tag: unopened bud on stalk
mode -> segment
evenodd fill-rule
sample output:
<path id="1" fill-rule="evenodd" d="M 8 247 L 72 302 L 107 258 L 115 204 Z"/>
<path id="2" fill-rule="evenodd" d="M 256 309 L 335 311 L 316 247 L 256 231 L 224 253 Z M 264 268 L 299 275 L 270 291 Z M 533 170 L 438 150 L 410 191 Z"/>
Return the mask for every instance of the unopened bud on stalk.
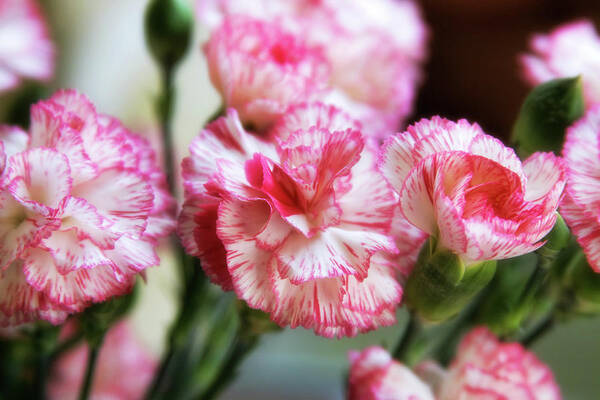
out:
<path id="1" fill-rule="evenodd" d="M 407 282 L 405 290 L 405 297 L 407 304 L 426 320 L 433 322 L 441 322 L 459 313 L 480 290 L 484 288 L 494 276 L 496 268 L 496 261 L 484 261 L 466 265 L 460 257 L 449 250 L 441 249 L 436 249 L 435 239 L 430 238 L 424 245 L 421 251 L 416 265 Z"/>
<path id="2" fill-rule="evenodd" d="M 522 106 L 517 120 L 513 129 L 513 140 L 522 156 L 526 156 L 537 151 L 551 151 L 558 152 L 562 149 L 566 128 L 583 115 L 584 105 L 581 77 L 576 77 L 552 80 L 535 87 L 526 98 Z"/>
<path id="3" fill-rule="evenodd" d="M 193 14 L 188 0 L 151 0 L 146 11 L 145 20 L 145 31 L 147 44 L 154 58 L 165 68 L 172 68 L 180 61 L 185 54 L 189 46 L 191 40 L 193 27 Z"/>

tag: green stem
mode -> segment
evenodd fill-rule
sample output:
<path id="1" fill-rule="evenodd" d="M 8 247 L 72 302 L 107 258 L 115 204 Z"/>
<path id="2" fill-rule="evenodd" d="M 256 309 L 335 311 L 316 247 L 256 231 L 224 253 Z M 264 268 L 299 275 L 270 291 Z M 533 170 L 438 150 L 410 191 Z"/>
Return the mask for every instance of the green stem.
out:
<path id="1" fill-rule="evenodd" d="M 162 93 L 159 99 L 158 108 L 158 114 L 160 118 L 163 147 L 163 154 L 165 167 L 167 175 L 167 180 L 171 194 L 177 195 L 176 180 L 175 149 L 172 131 L 172 123 L 175 97 L 174 76 L 174 67 L 165 67 L 161 69 L 161 77 Z"/>
<path id="2" fill-rule="evenodd" d="M 555 326 L 556 320 L 552 311 L 544 320 L 523 338 L 519 341 L 526 347 L 530 347 L 531 346 L 547 333 Z"/>
<path id="3" fill-rule="evenodd" d="M 418 332 L 419 328 L 416 316 L 409 312 L 408 316 L 408 320 L 405 326 L 402 336 L 398 342 L 392 354 L 395 359 L 402 361 L 406 361 L 407 352 L 410 346 L 413 342 Z"/>
<path id="4" fill-rule="evenodd" d="M 85 375 L 83 384 L 82 384 L 78 398 L 80 400 L 87 400 L 91 392 L 94 377 L 94 373 L 96 368 L 98 356 L 100 350 L 103 342 L 103 337 L 100 337 L 96 343 L 89 343 L 89 348 L 88 357 Z"/>
<path id="5" fill-rule="evenodd" d="M 84 337 L 83 331 L 79 331 L 70 337 L 63 341 L 54 349 L 50 355 L 50 361 L 51 363 L 55 361 L 62 355 L 66 352 L 70 350 L 78 344 L 79 344 Z"/>
<path id="6" fill-rule="evenodd" d="M 234 346 L 225 362 L 221 367 L 217 376 L 213 382 L 200 398 L 203 400 L 212 400 L 233 380 L 237 373 L 238 368 L 245 359 L 255 347 L 258 343 L 259 339 L 258 335 L 247 335 L 242 332 L 244 328 L 243 326 L 239 329 L 237 339 Z"/>

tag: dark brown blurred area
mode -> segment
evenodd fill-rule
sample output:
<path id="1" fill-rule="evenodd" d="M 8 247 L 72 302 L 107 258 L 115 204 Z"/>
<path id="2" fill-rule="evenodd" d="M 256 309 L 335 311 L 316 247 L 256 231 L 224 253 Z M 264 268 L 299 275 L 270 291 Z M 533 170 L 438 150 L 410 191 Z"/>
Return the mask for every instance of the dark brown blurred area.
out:
<path id="1" fill-rule="evenodd" d="M 533 33 L 549 31 L 558 24 L 584 17 L 591 18 L 599 27 L 600 17 L 600 0 L 419 0 L 431 30 L 429 63 L 426 68 L 426 79 L 419 95 L 415 118 L 427 117 L 437 114 L 453 119 L 464 117 L 481 125 L 486 132 L 504 139 L 508 137 L 520 106 L 529 89 L 522 78 L 517 57 L 528 49 L 529 38 Z"/>

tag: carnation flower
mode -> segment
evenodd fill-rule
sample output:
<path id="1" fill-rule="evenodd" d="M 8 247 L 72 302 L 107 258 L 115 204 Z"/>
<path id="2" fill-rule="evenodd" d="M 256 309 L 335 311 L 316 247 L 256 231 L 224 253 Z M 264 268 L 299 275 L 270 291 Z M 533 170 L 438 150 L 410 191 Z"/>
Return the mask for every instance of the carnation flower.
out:
<path id="1" fill-rule="evenodd" d="M 223 97 L 225 105 L 236 109 L 244 123 L 252 124 L 257 130 L 264 130 L 291 104 L 308 100 L 325 88 L 329 77 L 329 67 L 320 49 L 309 46 L 298 37 L 288 32 L 276 23 L 263 21 L 241 16 L 231 16 L 213 33 L 204 48 L 208 61 L 210 77 L 213 84 Z"/>
<path id="2" fill-rule="evenodd" d="M 410 223 L 437 239 L 438 248 L 450 250 L 460 256 L 467 263 L 478 261 L 509 258 L 531 252 L 543 245 L 542 239 L 552 228 L 556 219 L 556 211 L 565 183 L 565 169 L 561 160 L 550 153 L 536 153 L 522 163 L 511 149 L 506 147 L 498 140 L 484 133 L 478 125 L 462 120 L 456 123 L 437 117 L 430 120 L 423 120 L 408 128 L 408 130 L 389 139 L 382 149 L 380 164 L 382 172 L 399 196 L 402 213 Z"/>
<path id="3" fill-rule="evenodd" d="M 349 358 L 351 363 L 349 378 L 348 400 L 435 400 L 430 388 L 422 381 L 407 367 L 400 363 L 393 360 L 387 351 L 379 347 L 371 347 L 359 352 L 350 352 Z"/>
<path id="4" fill-rule="evenodd" d="M 137 400 L 143 397 L 146 388 L 151 381 L 157 366 L 157 361 L 136 339 L 133 331 L 128 322 L 124 321 L 117 324 L 107 333 L 98 357 L 90 396 L 90 400 L 103 400 L 107 399 L 124 400 Z M 58 360 L 52 371 L 48 386 L 48 397 L 52 400 L 76 400 L 83 381 L 88 354 L 88 346 L 84 344 L 67 353 Z M 123 379 L 127 375 L 132 375 L 132 379 Z"/>
<path id="5" fill-rule="evenodd" d="M 518 343 L 501 343 L 485 326 L 474 329 L 464 337 L 457 349 L 457 355 L 447 371 L 433 361 L 426 361 L 415 367 L 416 375 L 405 366 L 393 360 L 385 350 L 377 347 L 368 348 L 360 353 L 350 352 L 351 366 L 349 380 L 349 399 L 372 400 L 505 400 L 561 400 L 560 391 L 549 368 Z"/>
<path id="6" fill-rule="evenodd" d="M 97 113 L 86 97 L 73 91 L 60 91 L 47 101 L 42 101 L 32 106 L 29 134 L 16 127 L 0 126 L 0 259 L 0 325 L 16 325 L 41 318 L 56 324 L 61 323 L 70 313 L 79 312 L 89 305 L 129 291 L 134 283 L 135 276 L 146 268 L 160 263 L 154 249 L 158 239 L 166 235 L 174 226 L 171 215 L 173 203 L 165 188 L 165 180 L 157 165 L 153 151 L 145 140 L 129 132 L 116 119 Z"/>
<path id="7" fill-rule="evenodd" d="M 438 396 L 439 400 L 503 400 L 509 398 L 513 400 L 557 400 L 561 399 L 560 391 L 549 368 L 518 343 L 502 343 L 486 328 L 480 327 L 474 329 L 464 337 L 457 350 L 457 355 L 451 365 L 446 376 L 441 385 Z"/>
<path id="8" fill-rule="evenodd" d="M 211 0 L 198 2 L 199 17 L 213 30 L 231 15 L 243 14 L 269 21 L 276 21 L 298 37 L 305 39 L 312 46 L 322 49 L 331 70 L 328 93 L 325 97 L 327 101 L 345 109 L 362 122 L 366 134 L 380 138 L 397 129 L 412 111 L 416 89 L 420 81 L 421 65 L 426 56 L 426 45 L 427 31 L 417 6 L 413 1 L 376 0 L 367 2 L 356 0 L 329 0 L 316 2 L 304 0 L 281 1 L 275 0 L 248 1 L 238 0 Z"/>
<path id="9" fill-rule="evenodd" d="M 600 38 L 597 33 L 592 22 L 588 20 L 580 20 L 561 25 L 546 35 L 539 34 L 534 36 L 531 41 L 532 54 L 524 55 L 521 60 L 523 65 L 525 77 L 531 84 L 536 85 L 552 79 L 570 77 L 582 74 L 584 87 L 584 95 L 589 106 L 600 102 Z"/>
<path id="10" fill-rule="evenodd" d="M 0 92 L 14 88 L 24 78 L 43 80 L 50 79 L 54 71 L 54 47 L 48 36 L 46 24 L 41 14 L 37 4 L 34 0 L 1 0 L 0 5 Z"/>
<path id="11" fill-rule="evenodd" d="M 229 110 L 227 116 L 207 126 L 193 142 L 190 148 L 191 156 L 183 162 L 186 199 L 180 218 L 179 231 L 187 251 L 201 258 L 203 267 L 212 280 L 227 289 L 231 288 L 251 307 L 270 313 L 273 320 L 282 326 L 302 326 L 324 336 L 347 336 L 395 322 L 394 310 L 401 297 L 401 288 L 394 276 L 394 271 L 385 256 L 397 251 L 389 232 L 394 209 L 394 195 L 376 171 L 373 152 L 364 142 L 357 124 L 336 108 L 319 104 L 305 104 L 292 107 L 269 134 L 277 144 L 263 141 L 245 132 L 235 110 Z"/>
<path id="12" fill-rule="evenodd" d="M 568 129 L 562 155 L 566 161 L 568 181 L 565 197 L 561 205 L 561 212 L 585 253 L 590 265 L 595 271 L 600 273 L 600 216 L 598 212 L 600 204 L 600 177 L 597 172 L 600 165 L 600 104 L 587 111 L 584 117 Z"/>

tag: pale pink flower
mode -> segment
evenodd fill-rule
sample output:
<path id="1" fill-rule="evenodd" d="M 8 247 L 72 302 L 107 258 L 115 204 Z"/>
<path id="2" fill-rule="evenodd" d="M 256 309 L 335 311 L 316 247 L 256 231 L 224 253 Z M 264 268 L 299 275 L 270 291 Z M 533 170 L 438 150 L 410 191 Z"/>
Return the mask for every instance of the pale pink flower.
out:
<path id="1" fill-rule="evenodd" d="M 400 207 L 407 221 L 438 240 L 438 247 L 456 252 L 467 263 L 482 260 L 504 259 L 528 253 L 543 245 L 542 239 L 552 228 L 556 219 L 556 210 L 565 184 L 566 174 L 562 160 L 549 153 L 536 153 L 522 163 L 512 149 L 506 147 L 498 140 L 484 133 L 478 125 L 462 120 L 457 123 L 438 117 L 428 120 L 423 120 L 410 127 L 407 131 L 390 138 L 383 147 L 380 158 L 380 167 L 384 175 L 398 194 Z"/>
<path id="2" fill-rule="evenodd" d="M 568 183 L 565 191 L 566 195 L 561 205 L 561 212 L 585 253 L 590 265 L 595 271 L 600 273 L 600 213 L 598 212 L 600 205 L 600 104 L 587 111 L 583 118 L 568 128 L 563 151 L 563 156 L 566 162 L 567 168 Z"/>
<path id="3" fill-rule="evenodd" d="M 157 366 L 157 360 L 140 344 L 128 322 L 119 322 L 107 333 L 98 357 L 90 399 L 95 400 L 137 400 L 142 398 L 148 385 L 151 381 Z M 63 400 L 76 399 L 82 385 L 88 356 L 88 346 L 83 344 L 61 357 L 53 367 L 48 386 L 48 397 L 52 400 Z"/>
<path id="4" fill-rule="evenodd" d="M 42 80 L 47 80 L 51 78 L 54 72 L 54 47 L 48 36 L 47 27 L 36 1 L 32 0 L 0 0 L 0 92 L 13 88 L 19 84 L 22 79 L 27 78 Z"/>
<path id="5" fill-rule="evenodd" d="M 600 38 L 597 33 L 592 22 L 588 20 L 580 20 L 561 25 L 548 34 L 538 34 L 533 36 L 530 45 L 533 53 L 522 56 L 521 60 L 526 78 L 533 86 L 552 79 L 572 77 L 582 74 L 585 98 L 588 106 L 600 103 Z"/>
<path id="6" fill-rule="evenodd" d="M 417 6 L 413 1 L 373 0 L 368 2 L 359 0 L 326 0 L 322 1 L 300 0 L 285 1 L 273 0 L 248 1 L 242 0 L 204 0 L 198 2 L 198 12 L 200 19 L 213 29 L 219 26 L 227 16 L 243 14 L 269 21 L 275 21 L 313 46 L 322 49 L 331 68 L 330 90 L 323 99 L 345 109 L 362 122 L 366 134 L 380 138 L 397 129 L 412 111 L 416 89 L 421 79 L 421 65 L 426 57 L 427 30 Z"/>
<path id="7" fill-rule="evenodd" d="M 173 203 L 165 188 L 165 178 L 155 162 L 155 156 L 147 141 L 129 132 L 116 119 L 97 113 L 86 97 L 74 91 L 60 91 L 47 101 L 42 101 L 32 106 L 29 134 L 16 127 L 0 126 L 1 159 L 5 165 L 0 180 L 0 325 L 16 325 L 41 318 L 56 324 L 61 323 L 70 313 L 79 312 L 89 305 L 130 291 L 136 275 L 148 267 L 159 263 L 155 250 L 158 240 L 175 227 L 171 215 Z"/>
<path id="8" fill-rule="evenodd" d="M 501 343 L 485 326 L 474 329 L 464 337 L 457 350 L 457 355 L 450 367 L 447 375 L 442 383 L 437 398 L 443 400 L 561 400 L 560 391 L 555 381 L 551 370 L 532 353 L 523 348 L 519 343 Z"/>
<path id="9" fill-rule="evenodd" d="M 292 104 L 308 100 L 325 89 L 329 78 L 329 67 L 320 49 L 308 46 L 301 38 L 288 32 L 278 24 L 242 16 L 231 16 L 212 34 L 204 49 L 208 62 L 210 77 L 213 84 L 223 97 L 225 105 L 236 109 L 244 123 L 248 123 L 258 130 L 264 130 Z"/>
<path id="10" fill-rule="evenodd" d="M 291 108 L 269 134 L 276 144 L 263 141 L 245 132 L 234 110 L 229 110 L 227 116 L 207 126 L 190 145 L 191 156 L 183 162 L 186 199 L 180 218 L 179 231 L 187 251 L 201 258 L 203 266 L 212 280 L 227 289 L 231 288 L 251 307 L 270 313 L 273 320 L 283 326 L 302 326 L 324 336 L 348 336 L 395 322 L 394 310 L 401 297 L 402 289 L 394 277 L 395 271 L 383 255 L 398 251 L 389 233 L 394 207 L 394 194 L 376 171 L 373 153 L 365 144 L 356 123 L 334 107 L 317 104 L 303 104 Z"/>
<path id="11" fill-rule="evenodd" d="M 359 352 L 350 352 L 349 358 L 351 363 L 349 377 L 348 400 L 435 400 L 431 389 L 422 381 L 407 367 L 391 358 L 390 354 L 381 347 L 371 347 Z"/>

